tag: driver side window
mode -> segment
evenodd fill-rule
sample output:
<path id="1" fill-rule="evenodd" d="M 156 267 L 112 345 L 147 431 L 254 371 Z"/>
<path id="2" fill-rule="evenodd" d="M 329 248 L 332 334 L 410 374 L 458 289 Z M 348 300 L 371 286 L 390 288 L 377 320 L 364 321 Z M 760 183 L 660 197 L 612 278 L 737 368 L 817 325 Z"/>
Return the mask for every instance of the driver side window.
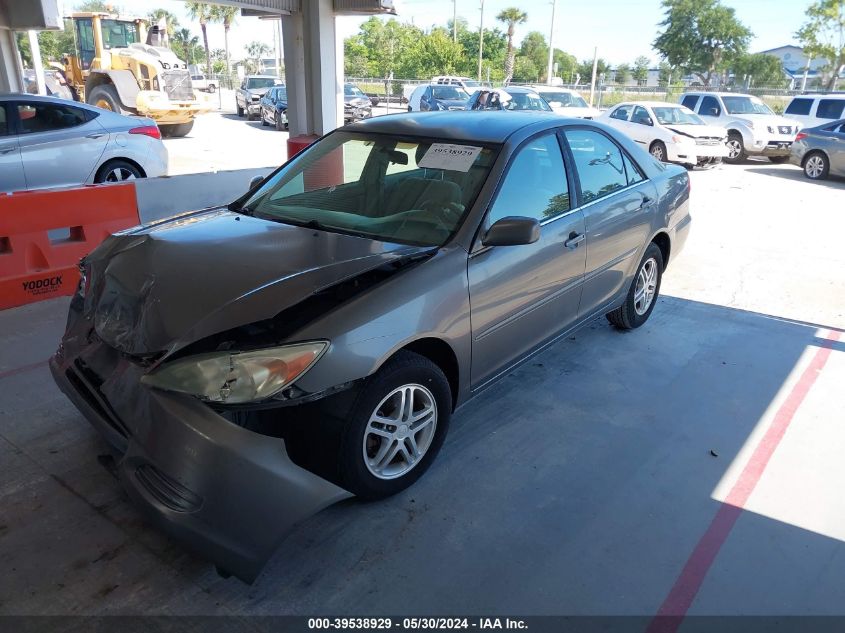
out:
<path id="1" fill-rule="evenodd" d="M 524 216 L 543 221 L 570 210 L 570 200 L 565 168 L 558 140 L 554 133 L 549 133 L 530 141 L 519 149 L 516 157 L 511 160 L 511 164 L 488 215 L 488 226 L 505 216 Z"/>

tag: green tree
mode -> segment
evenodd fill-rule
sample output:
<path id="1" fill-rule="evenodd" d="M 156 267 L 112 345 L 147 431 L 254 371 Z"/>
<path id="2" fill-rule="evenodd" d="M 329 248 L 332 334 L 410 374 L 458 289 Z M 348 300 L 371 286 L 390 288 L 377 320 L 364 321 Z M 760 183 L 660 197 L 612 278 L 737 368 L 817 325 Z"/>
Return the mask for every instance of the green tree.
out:
<path id="1" fill-rule="evenodd" d="M 557 72 L 559 76 L 565 80 L 565 81 L 572 77 L 577 68 L 578 62 L 574 55 L 572 55 L 560 49 L 555 48 L 553 55 L 553 63 L 557 65 Z"/>
<path id="2" fill-rule="evenodd" d="M 261 58 L 269 54 L 271 50 L 269 45 L 260 41 L 251 41 L 245 48 L 250 62 L 251 72 L 256 73 L 261 72 Z"/>
<path id="3" fill-rule="evenodd" d="M 64 56 L 73 54 L 75 50 L 75 42 L 73 32 L 72 20 L 64 19 L 64 31 L 39 31 L 37 35 L 43 64 L 46 69 L 50 62 L 60 62 Z M 28 38 L 24 32 L 17 33 L 18 48 L 25 66 L 31 69 L 32 65 L 32 57 Z"/>
<path id="4" fill-rule="evenodd" d="M 147 18 L 150 25 L 157 24 L 161 19 L 165 20 L 167 36 L 171 39 L 179 25 L 178 19 L 176 15 L 165 9 L 155 9 L 149 13 L 148 18 Z"/>
<path id="5" fill-rule="evenodd" d="M 215 19 L 215 6 L 201 2 L 185 2 L 185 5 L 191 19 L 199 21 L 201 29 L 206 58 L 207 75 L 212 74 L 210 51 L 207 34 L 207 24 Z"/>
<path id="6" fill-rule="evenodd" d="M 540 72 L 541 72 L 532 59 L 525 56 L 520 55 L 515 58 L 514 72 L 513 79 L 518 82 L 523 83 L 532 83 L 539 82 Z"/>
<path id="7" fill-rule="evenodd" d="M 746 54 L 736 58 L 732 67 L 736 81 L 741 81 L 746 85 L 763 85 L 780 88 L 785 86 L 786 80 L 780 59 L 771 55 L 763 54 Z"/>
<path id="8" fill-rule="evenodd" d="M 646 85 L 648 78 L 648 73 L 650 61 L 646 56 L 640 56 L 635 59 L 632 74 L 633 79 L 636 80 L 638 86 L 642 86 Z"/>
<path id="9" fill-rule="evenodd" d="M 662 87 L 669 87 L 670 83 L 679 81 L 682 74 L 679 70 L 674 68 L 667 62 L 665 60 L 659 64 L 658 85 Z"/>
<path id="10" fill-rule="evenodd" d="M 190 65 L 194 65 L 196 56 L 195 53 L 199 43 L 199 37 L 192 35 L 189 29 L 182 28 L 174 32 L 171 42 L 171 47 L 176 55 Z"/>
<path id="11" fill-rule="evenodd" d="M 548 57 L 548 45 L 543 34 L 537 31 L 530 31 L 524 38 L 520 46 L 519 54 L 531 61 L 533 65 L 538 71 L 538 76 L 536 81 L 545 81 L 545 75 L 547 67 Z"/>
<path id="12" fill-rule="evenodd" d="M 122 13 L 122 10 L 117 5 L 101 0 L 87 0 L 80 3 L 75 6 L 75 10 L 82 12 L 88 11 L 93 12 L 97 12 Z"/>
<path id="13" fill-rule="evenodd" d="M 227 77 L 230 73 L 231 69 L 229 50 L 229 32 L 240 10 L 236 7 L 224 5 L 215 5 L 212 10 L 213 21 L 223 23 L 224 31 L 225 70 Z"/>
<path id="14" fill-rule="evenodd" d="M 826 86 L 827 90 L 835 90 L 837 80 L 839 76 L 845 69 L 845 0 L 818 0 L 809 6 L 806 12 L 807 22 L 797 31 L 796 35 L 803 45 L 805 54 L 812 58 L 820 58 L 827 59 L 829 63 L 826 69 L 831 73 Z"/>
<path id="15" fill-rule="evenodd" d="M 403 74 L 419 77 L 428 77 L 440 74 L 455 74 L 462 59 L 463 50 L 460 44 L 454 41 L 451 33 L 444 28 L 433 28 L 430 33 L 418 39 L 415 46 L 410 50 L 410 60 L 415 61 L 415 67 L 403 69 Z"/>
<path id="16" fill-rule="evenodd" d="M 669 63 L 699 77 L 704 85 L 709 86 L 716 75 L 726 69 L 736 57 L 746 52 L 752 32 L 736 18 L 734 9 L 723 6 L 718 0 L 662 0 L 662 5 L 665 10 L 665 18 L 660 24 L 664 29 L 655 40 L 653 46 Z"/>
<path id="17" fill-rule="evenodd" d="M 507 36 L 497 28 L 484 29 L 483 40 L 483 71 L 486 77 L 488 71 L 492 81 L 500 81 L 504 79 L 504 64 L 507 51 Z M 473 77 L 477 74 L 477 63 L 479 51 L 479 38 L 477 30 L 466 30 L 462 31 L 459 29 L 458 40 L 465 52 L 459 71 L 462 74 Z"/>
<path id="18" fill-rule="evenodd" d="M 576 71 L 580 76 L 580 81 L 583 83 L 591 83 L 592 74 L 593 60 L 591 59 L 584 59 L 577 67 Z M 600 75 L 607 75 L 609 69 L 609 65 L 603 58 L 598 58 L 596 68 L 597 82 Z"/>
<path id="19" fill-rule="evenodd" d="M 499 12 L 495 19 L 507 25 L 507 50 L 504 69 L 505 73 L 505 84 L 509 83 L 514 73 L 515 51 L 513 44 L 513 40 L 516 25 L 525 23 L 527 19 L 527 13 L 516 7 L 510 7 Z"/>
<path id="20" fill-rule="evenodd" d="M 615 70 L 614 77 L 615 83 L 622 85 L 626 84 L 630 78 L 631 74 L 630 66 L 624 63 L 618 65 Z"/>

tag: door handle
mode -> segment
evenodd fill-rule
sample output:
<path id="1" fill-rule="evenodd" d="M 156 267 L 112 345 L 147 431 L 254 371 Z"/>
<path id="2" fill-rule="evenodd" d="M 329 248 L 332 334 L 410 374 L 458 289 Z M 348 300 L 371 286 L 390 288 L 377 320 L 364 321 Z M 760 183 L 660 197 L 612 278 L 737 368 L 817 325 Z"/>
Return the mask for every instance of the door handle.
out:
<path id="1" fill-rule="evenodd" d="M 86 138 L 92 139 L 96 139 L 106 135 L 104 134 L 106 133 L 100 133 L 94 132 L 96 133 L 91 133 L 87 135 L 86 134 Z"/>
<path id="2" fill-rule="evenodd" d="M 573 231 L 569 234 L 569 238 L 564 242 L 564 246 L 571 249 L 577 248 L 579 244 L 585 240 L 586 238 L 584 234 L 579 234 Z"/>
<path id="3" fill-rule="evenodd" d="M 653 201 L 651 198 L 646 195 L 643 195 L 643 198 L 641 204 L 639 208 L 642 209 L 650 205 Z"/>

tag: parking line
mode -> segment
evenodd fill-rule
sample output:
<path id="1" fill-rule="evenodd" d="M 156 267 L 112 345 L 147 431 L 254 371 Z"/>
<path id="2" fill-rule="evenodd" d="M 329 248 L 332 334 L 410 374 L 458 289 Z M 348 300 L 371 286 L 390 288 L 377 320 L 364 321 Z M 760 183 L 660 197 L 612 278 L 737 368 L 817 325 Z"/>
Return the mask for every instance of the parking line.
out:
<path id="1" fill-rule="evenodd" d="M 744 468 L 707 529 L 697 544 L 669 593 L 648 628 L 646 633 L 676 633 L 699 590 L 712 564 L 730 533 L 799 408 L 824 367 L 835 345 L 840 339 L 840 331 L 829 330 L 820 347 L 774 416 L 771 424 L 754 450 Z"/>
<path id="2" fill-rule="evenodd" d="M 27 365 L 12 369 L 0 372 L 0 379 L 2 379 L 16 375 L 28 371 L 39 368 L 48 364 L 49 358 L 41 361 Z"/>

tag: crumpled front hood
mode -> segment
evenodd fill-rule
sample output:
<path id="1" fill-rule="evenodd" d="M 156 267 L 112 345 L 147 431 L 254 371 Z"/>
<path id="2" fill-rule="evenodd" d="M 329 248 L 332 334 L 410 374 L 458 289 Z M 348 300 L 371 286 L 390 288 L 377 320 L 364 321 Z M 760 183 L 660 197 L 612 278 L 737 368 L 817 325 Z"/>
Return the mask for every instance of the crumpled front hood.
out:
<path id="1" fill-rule="evenodd" d="M 665 127 L 671 131 L 673 131 L 696 138 L 701 138 L 710 137 L 721 138 L 726 137 L 727 133 L 725 128 L 709 125 L 679 124 L 666 124 Z"/>
<path id="2" fill-rule="evenodd" d="M 318 291 L 397 259 L 431 250 L 287 225 L 216 209 L 181 216 L 113 235 L 84 260 L 90 288 L 85 296 L 85 315 L 93 319 L 96 332 L 104 342 L 131 355 L 150 355 L 174 351 L 211 334 L 272 317 Z"/>

